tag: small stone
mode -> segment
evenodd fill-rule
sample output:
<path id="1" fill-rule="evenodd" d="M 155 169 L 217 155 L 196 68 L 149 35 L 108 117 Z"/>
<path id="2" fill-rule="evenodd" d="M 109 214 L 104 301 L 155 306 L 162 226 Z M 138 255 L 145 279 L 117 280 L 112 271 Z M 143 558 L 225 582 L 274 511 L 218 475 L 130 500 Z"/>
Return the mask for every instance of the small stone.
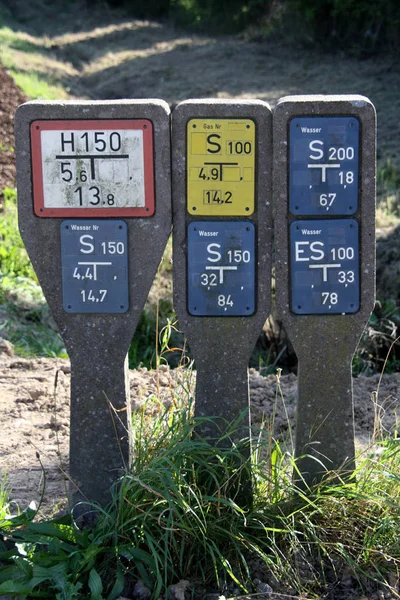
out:
<path id="1" fill-rule="evenodd" d="M 268 597 L 273 591 L 273 590 L 269 584 L 259 581 L 255 586 L 256 591 L 258 594 L 262 594 Z"/>
<path id="2" fill-rule="evenodd" d="M 134 587 L 133 594 L 133 598 L 136 600 L 149 600 L 151 596 L 151 592 L 141 580 L 138 580 L 135 585 Z"/>
<path id="3" fill-rule="evenodd" d="M 340 582 L 343 587 L 350 587 L 353 585 L 353 581 L 351 569 L 349 567 L 345 567 Z"/>
<path id="4" fill-rule="evenodd" d="M 400 581 L 396 573 L 394 572 L 390 572 L 388 575 L 388 581 L 389 585 L 394 591 L 399 592 L 400 590 L 398 589 L 400 584 Z"/>
<path id="5" fill-rule="evenodd" d="M 168 594 L 169 600 L 185 600 L 185 593 L 190 584 L 189 581 L 185 580 L 181 580 L 176 584 L 171 586 Z"/>
<path id="6" fill-rule="evenodd" d="M 5 354 L 11 357 L 14 356 L 14 347 L 12 343 L 7 340 L 3 339 L 5 338 L 0 338 L 0 354 Z"/>
<path id="7" fill-rule="evenodd" d="M 42 396 L 44 395 L 44 390 L 39 387 L 32 387 L 28 388 L 28 393 L 29 393 L 32 400 L 32 401 L 36 401 L 37 400 Z"/>

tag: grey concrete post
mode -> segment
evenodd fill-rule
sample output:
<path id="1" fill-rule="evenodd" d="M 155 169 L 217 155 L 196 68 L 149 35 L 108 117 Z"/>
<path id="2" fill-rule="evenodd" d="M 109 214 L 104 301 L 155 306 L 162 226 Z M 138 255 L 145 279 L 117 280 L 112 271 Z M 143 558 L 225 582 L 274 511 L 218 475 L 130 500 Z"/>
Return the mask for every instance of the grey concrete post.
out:
<path id="1" fill-rule="evenodd" d="M 374 107 L 367 98 L 360 96 L 294 96 L 284 98 L 278 103 L 274 116 L 274 182 L 276 293 L 278 315 L 287 331 L 299 360 L 296 438 L 296 454 L 299 468 L 306 483 L 318 481 L 326 471 L 353 471 L 355 462 L 351 361 L 359 339 L 374 306 L 375 294 L 375 150 L 376 127 Z M 335 236 L 342 240 L 345 228 L 351 228 L 356 252 L 348 254 L 334 246 Z M 358 147 L 344 151 L 345 125 L 356 127 L 359 122 Z M 330 118 L 352 117 L 358 121 L 336 121 L 329 134 L 334 150 L 328 150 L 326 141 Z M 304 134 L 312 149 L 302 145 L 301 135 L 292 133 L 294 122 L 298 127 L 305 123 Z M 346 185 L 343 157 L 354 167 Z M 350 270 L 344 271 L 342 257 L 352 259 Z M 305 169 L 295 168 L 295 160 L 305 162 Z M 300 272 L 299 264 L 314 264 Z M 299 243 L 293 246 L 293 240 L 302 235 Z M 307 168 L 314 172 L 305 179 Z M 326 256 L 326 248 L 330 248 L 330 257 Z M 313 242 L 314 253 L 308 252 Z M 326 185 L 321 187 L 321 175 Z M 316 120 L 300 121 L 311 117 Z"/>
<path id="2" fill-rule="evenodd" d="M 16 139 L 19 224 L 21 234 L 56 323 L 65 342 L 71 361 L 71 427 L 70 476 L 73 483 L 71 493 L 73 502 L 86 499 L 104 505 L 110 500 L 110 486 L 130 463 L 132 448 L 129 442 L 131 437 L 129 392 L 126 355 L 170 233 L 171 214 L 170 195 L 170 144 L 169 107 L 162 100 L 130 100 L 111 102 L 30 102 L 17 109 L 15 125 Z M 147 119 L 153 127 L 153 153 L 150 167 L 155 173 L 154 185 L 155 207 L 152 216 L 146 217 L 142 208 L 141 216 L 117 216 L 113 207 L 100 213 L 93 213 L 82 222 L 79 206 L 70 214 L 58 216 L 58 207 L 42 218 L 36 206 L 34 174 L 32 168 L 31 124 L 35 121 L 42 122 L 60 122 L 77 121 L 96 120 L 101 131 L 102 120 L 118 120 L 118 128 L 136 119 Z M 63 278 L 61 260 L 61 225 L 66 217 L 73 219 L 78 223 L 112 223 L 115 216 L 127 224 L 128 268 L 124 275 L 128 281 L 129 307 L 125 312 L 113 313 L 68 312 L 63 305 Z M 97 149 L 102 149 L 104 136 L 98 135 Z M 68 172 L 64 171 L 65 180 L 70 178 Z"/>
<path id="3" fill-rule="evenodd" d="M 174 302 L 181 326 L 186 334 L 197 372 L 195 411 L 196 416 L 216 417 L 214 424 L 205 423 L 201 431 L 208 438 L 217 438 L 226 428 L 226 423 L 246 414 L 245 419 L 236 434 L 238 438 L 249 435 L 249 418 L 246 412 L 249 407 L 248 375 L 247 369 L 250 356 L 270 308 L 271 228 L 271 113 L 268 105 L 260 101 L 218 100 L 190 100 L 179 104 L 174 111 L 172 118 L 173 212 Z M 230 227 L 229 223 L 248 225 L 248 230 L 254 230 L 255 247 L 251 254 L 255 276 L 253 287 L 248 290 L 239 315 L 229 316 L 230 305 L 223 315 L 216 306 L 216 296 L 209 295 L 202 316 L 196 316 L 194 303 L 188 295 L 192 286 L 189 260 L 195 262 L 196 256 L 192 257 L 190 251 L 190 236 L 194 226 L 216 232 L 221 237 L 224 227 Z M 218 195 L 215 205 L 209 206 L 208 180 L 214 176 L 214 171 L 190 170 L 188 148 L 189 124 L 192 119 L 200 119 L 198 125 L 212 135 L 209 154 L 199 145 L 196 151 L 204 154 L 197 164 L 214 165 L 223 160 L 229 165 L 233 162 L 241 169 L 240 157 L 219 158 L 226 152 L 242 151 L 242 146 L 235 146 L 231 141 L 235 134 L 220 133 L 226 123 L 232 121 L 232 126 L 225 126 L 228 131 L 240 130 L 241 119 L 251 120 L 255 125 L 255 148 L 245 147 L 254 158 L 254 207 L 239 192 L 233 198 L 233 208 L 223 204 L 223 197 L 229 198 L 229 192 L 224 192 L 224 175 L 220 179 Z M 188 186 L 188 177 L 192 177 L 206 178 L 203 192 L 204 201 L 196 200 Z M 220 238 L 212 236 L 211 242 L 218 242 Z M 218 155 L 218 141 L 222 148 Z M 251 314 L 243 316 L 247 309 Z"/>

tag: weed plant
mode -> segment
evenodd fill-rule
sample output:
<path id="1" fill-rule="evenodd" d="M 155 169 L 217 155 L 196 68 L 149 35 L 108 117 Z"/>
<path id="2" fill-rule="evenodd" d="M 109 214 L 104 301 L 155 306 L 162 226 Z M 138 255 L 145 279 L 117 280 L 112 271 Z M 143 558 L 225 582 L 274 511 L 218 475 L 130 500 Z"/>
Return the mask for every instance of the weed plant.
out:
<path id="1" fill-rule="evenodd" d="M 3 193 L 4 203 L 2 215 L 0 222 L 0 335 L 4 336 L 14 344 L 16 354 L 27 357 L 36 356 L 66 356 L 64 345 L 52 322 L 45 299 L 19 233 L 17 221 L 16 191 L 6 187 Z"/>
<path id="2" fill-rule="evenodd" d="M 141 315 L 128 352 L 129 368 L 136 369 L 139 367 L 145 367 L 151 369 L 156 367 L 158 363 L 158 357 L 162 355 L 162 362 L 167 364 L 172 368 L 178 367 L 181 357 L 184 340 L 183 334 L 178 329 L 174 311 L 170 301 L 163 300 L 159 302 L 155 312 L 145 307 Z"/>
<path id="3" fill-rule="evenodd" d="M 377 301 L 366 328 L 361 338 L 360 343 L 353 358 L 353 375 L 371 375 L 382 370 L 384 364 L 385 370 L 389 374 L 400 371 L 400 307 L 392 300 L 386 301 Z"/>
<path id="4" fill-rule="evenodd" d="M 396 215 L 397 219 L 400 215 L 400 196 L 399 192 L 400 186 L 400 174 L 396 165 L 390 159 L 386 159 L 386 161 L 381 163 L 378 167 L 377 172 L 377 194 L 379 201 L 379 206 L 389 215 Z"/>
<path id="5" fill-rule="evenodd" d="M 0 6 L 0 58 L 2 65 L 6 68 L 25 96 L 30 99 L 60 100 L 68 98 L 68 93 L 65 88 L 55 76 L 47 74 L 43 68 L 43 64 L 47 59 L 48 51 L 46 39 L 38 39 L 20 31 L 21 24 L 13 24 L 13 28 L 5 26 L 4 22 L 11 19 L 6 15 L 2 14 L 2 6 Z M 51 63 L 47 69 L 50 73 L 54 72 Z"/>
<path id="6" fill-rule="evenodd" d="M 18 231 L 16 201 L 16 191 L 10 188 L 6 188 L 3 192 L 4 203 L 0 223 L 0 273 L 2 288 L 9 289 L 12 285 L 12 279 L 19 277 L 37 283 L 37 279 L 32 266 L 27 255 L 24 245 Z"/>
<path id="7" fill-rule="evenodd" d="M 208 590 L 229 595 L 234 586 L 244 593 L 254 591 L 255 574 L 282 591 L 290 588 L 303 597 L 316 597 L 339 585 L 344 572 L 350 574 L 355 588 L 369 592 L 386 586 L 400 576 L 400 441 L 397 437 L 381 442 L 367 454 L 359 457 L 356 472 L 343 479 L 336 473 L 328 474 L 316 487 L 296 486 L 291 475 L 298 470 L 292 452 L 280 441 L 271 439 L 268 426 L 255 432 L 250 453 L 242 451 L 250 442 L 232 443 L 237 423 L 228 424 L 217 445 L 211 445 L 196 433 L 204 420 L 194 419 L 188 395 L 180 394 L 167 409 L 154 397 L 136 412 L 135 458 L 131 469 L 113 487 L 111 504 L 104 510 L 97 507 L 98 519 L 94 525 L 81 529 L 70 514 L 45 522 L 37 522 L 38 513 L 32 507 L 15 516 L 9 516 L 1 509 L 0 592 L 22 598 L 43 598 L 61 600 L 116 600 L 121 595 L 130 596 L 136 582 L 140 579 L 151 592 L 152 598 L 167 597 L 171 586 L 182 580 L 188 580 L 194 598 Z"/>

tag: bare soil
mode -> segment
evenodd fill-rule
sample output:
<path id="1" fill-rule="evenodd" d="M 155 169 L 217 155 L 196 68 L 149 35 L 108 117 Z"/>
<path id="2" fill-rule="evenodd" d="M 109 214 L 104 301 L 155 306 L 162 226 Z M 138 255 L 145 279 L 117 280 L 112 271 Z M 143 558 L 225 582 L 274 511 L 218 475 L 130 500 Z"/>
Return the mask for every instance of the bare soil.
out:
<path id="1" fill-rule="evenodd" d="M 7 476 L 7 481 L 11 488 L 12 510 L 25 509 L 33 500 L 39 509 L 39 518 L 48 518 L 67 508 L 69 435 L 70 377 L 70 362 L 65 359 L 24 359 L 13 356 L 11 346 L 0 339 L 0 405 L 2 416 L 2 433 L 0 437 L 0 455 L 1 469 Z M 393 433 L 398 427 L 400 408 L 400 373 L 390 376 L 357 377 L 354 381 L 354 405 L 356 444 L 360 459 L 379 452 L 374 435 L 378 432 Z M 272 375 L 265 377 L 253 369 L 249 370 L 252 424 L 257 427 L 274 415 L 271 433 L 275 438 L 288 442 L 290 432 L 295 435 L 296 395 L 297 380 L 294 374 L 279 377 Z M 195 391 L 195 373 L 184 369 L 171 370 L 166 366 L 161 366 L 158 371 L 149 371 L 144 368 L 130 371 L 130 399 L 133 412 L 145 404 L 148 416 L 160 413 L 160 400 L 165 407 L 169 406 L 176 395 L 183 392 L 188 399 Z M 356 584 L 350 574 L 344 573 L 340 581 L 326 597 L 332 600 L 391 600 L 397 597 L 385 591 L 384 596 L 372 586 L 371 594 L 360 597 L 355 590 Z M 278 600 L 296 595 L 287 583 L 271 582 L 276 593 L 267 596 L 273 600 Z M 269 580 L 264 568 L 255 561 L 254 572 L 264 582 Z"/>
<path id="2" fill-rule="evenodd" d="M 13 356 L 11 346 L 3 341 L 0 345 L 0 403 L 2 418 L 2 430 L 0 438 L 0 452 L 1 470 L 7 474 L 7 479 L 11 487 L 11 497 L 21 508 L 25 508 L 32 500 L 41 505 L 42 512 L 48 516 L 66 506 L 66 490 L 64 473 L 68 473 L 70 368 L 69 361 L 65 359 L 25 359 Z M 400 414 L 400 373 L 390 376 L 385 374 L 379 384 L 379 375 L 354 379 L 354 399 L 355 429 L 358 448 L 364 450 L 373 444 L 375 427 L 383 428 L 386 433 L 393 432 L 398 425 Z M 250 387 L 252 422 L 256 426 L 269 419 L 274 413 L 274 436 L 287 441 L 289 425 L 295 432 L 296 392 L 296 377 L 292 375 L 281 376 L 279 387 L 275 375 L 264 377 L 255 370 L 250 369 Z M 133 411 L 147 401 L 147 414 L 159 411 L 158 397 L 168 407 L 173 397 L 184 388 L 194 395 L 195 385 L 195 373 L 182 369 L 171 370 L 166 366 L 161 366 L 158 372 L 142 368 L 130 372 L 130 385 L 131 403 Z"/>

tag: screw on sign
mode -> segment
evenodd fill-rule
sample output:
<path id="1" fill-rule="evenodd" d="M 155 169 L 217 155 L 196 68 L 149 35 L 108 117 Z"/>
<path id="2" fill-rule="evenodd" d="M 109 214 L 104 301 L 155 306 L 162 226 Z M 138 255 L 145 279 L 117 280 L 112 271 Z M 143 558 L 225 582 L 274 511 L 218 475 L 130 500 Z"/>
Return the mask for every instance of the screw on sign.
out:
<path id="1" fill-rule="evenodd" d="M 153 129 L 152 123 L 148 120 L 139 119 L 90 121 L 82 119 L 78 121 L 52 120 L 34 121 L 31 125 L 32 155 L 34 179 L 34 201 L 35 211 L 38 216 L 69 216 L 76 213 L 77 208 L 82 216 L 150 216 L 154 211 Z"/>
<path id="2" fill-rule="evenodd" d="M 226 216 L 250 215 L 254 212 L 255 190 L 255 169 L 256 143 L 255 122 L 249 119 L 224 117 L 216 119 L 208 118 L 199 118 L 191 119 L 187 126 L 187 209 L 190 214 L 209 216 L 213 215 Z"/>
<path id="3" fill-rule="evenodd" d="M 197 372 L 195 411 L 196 416 L 216 417 L 213 422 L 205 421 L 201 432 L 211 439 L 216 439 L 231 421 L 239 419 L 249 409 L 248 375 L 247 370 L 249 358 L 269 311 L 270 301 L 271 239 L 271 168 L 272 156 L 271 113 L 268 105 L 260 101 L 191 100 L 179 104 L 174 110 L 172 118 L 174 236 L 173 240 L 174 274 L 174 303 L 181 325 L 186 333 Z M 249 435 L 249 417 L 247 413 L 235 434 L 237 438 Z"/>
<path id="4" fill-rule="evenodd" d="M 128 312 L 129 306 L 128 258 L 127 227 L 125 222 L 119 219 L 91 220 L 69 220 L 61 221 L 61 251 L 63 294 L 63 307 L 66 312 L 77 313 L 101 313 L 110 314 Z"/>
<path id="5" fill-rule="evenodd" d="M 253 223 L 248 221 L 221 222 L 193 221 L 188 225 L 188 312 L 193 316 L 242 316 L 254 314 L 255 309 L 255 228 Z"/>
<path id="6" fill-rule="evenodd" d="M 375 283 L 375 210 L 376 126 L 375 109 L 367 98 L 360 96 L 295 96 L 283 98 L 278 104 L 274 116 L 274 194 L 276 206 L 275 231 L 277 309 L 296 352 L 299 361 L 296 436 L 296 454 L 303 481 L 309 483 L 320 479 L 326 471 L 342 469 L 342 473 L 354 470 L 354 425 L 351 368 L 352 356 L 374 305 Z"/>
<path id="7" fill-rule="evenodd" d="M 132 448 L 130 444 L 130 407 L 126 356 L 134 332 L 165 247 L 171 229 L 169 108 L 162 100 L 144 101 L 90 102 L 30 102 L 18 108 L 15 120 L 19 222 L 21 234 L 51 310 L 65 343 L 71 362 L 70 476 L 72 481 L 71 493 L 73 501 L 85 499 L 105 505 L 109 500 L 111 485 L 130 464 Z"/>
<path id="8" fill-rule="evenodd" d="M 291 311 L 296 314 L 341 314 L 356 313 L 360 307 L 359 237 L 358 220 L 354 219 L 334 219 L 294 220 L 290 226 L 290 237 L 291 243 L 290 254 L 291 276 Z"/>

